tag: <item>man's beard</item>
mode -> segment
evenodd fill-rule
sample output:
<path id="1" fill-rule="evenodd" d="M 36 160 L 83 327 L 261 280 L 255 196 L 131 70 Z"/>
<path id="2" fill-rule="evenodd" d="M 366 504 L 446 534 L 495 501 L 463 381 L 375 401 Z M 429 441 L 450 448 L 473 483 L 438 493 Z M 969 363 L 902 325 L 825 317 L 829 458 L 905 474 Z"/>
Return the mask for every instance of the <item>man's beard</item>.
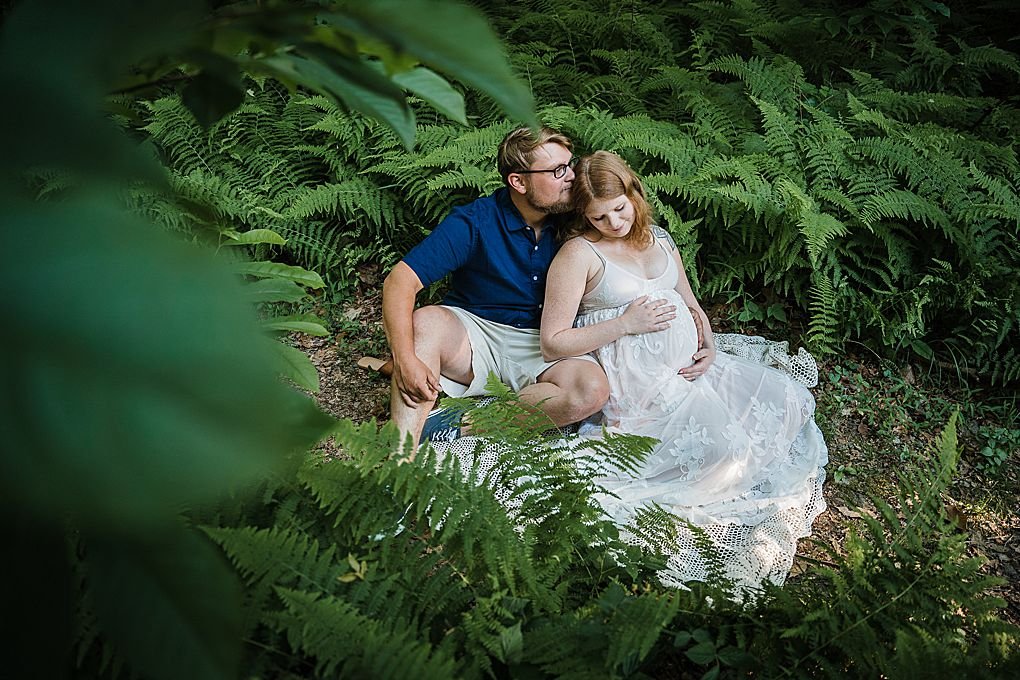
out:
<path id="1" fill-rule="evenodd" d="M 561 214 L 571 212 L 573 209 L 573 204 L 571 200 L 559 201 L 551 204 L 543 205 L 539 205 L 537 204 L 529 198 L 528 201 L 529 205 L 535 210 L 544 214 L 549 215 Z"/>

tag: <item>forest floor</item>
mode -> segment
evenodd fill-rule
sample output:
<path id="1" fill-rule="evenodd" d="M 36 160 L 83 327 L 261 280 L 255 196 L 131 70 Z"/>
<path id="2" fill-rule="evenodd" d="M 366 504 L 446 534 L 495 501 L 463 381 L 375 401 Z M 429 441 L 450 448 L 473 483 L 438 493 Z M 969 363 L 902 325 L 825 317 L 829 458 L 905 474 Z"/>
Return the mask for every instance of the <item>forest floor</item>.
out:
<path id="1" fill-rule="evenodd" d="M 813 389 L 818 405 L 816 418 L 830 449 L 824 493 L 828 508 L 814 523 L 814 538 L 801 541 L 791 580 L 814 563 L 828 562 L 827 545 L 841 554 L 852 525 L 862 529 L 862 514 L 875 514 L 871 498 L 879 497 L 897 507 L 895 476 L 905 463 L 923 456 L 935 456 L 935 443 L 953 411 L 962 410 L 957 430 L 962 451 L 956 475 L 943 500 L 959 531 L 966 533 L 968 554 L 984 558 L 983 572 L 1003 578 L 1004 583 L 992 592 L 1007 601 L 999 616 L 1020 626 L 1020 471 L 1017 464 L 1020 451 L 1007 449 L 1008 459 L 991 475 L 982 466 L 981 449 L 989 427 L 1003 424 L 989 421 L 989 409 L 974 406 L 974 392 L 932 385 L 930 381 L 918 379 L 913 368 L 895 366 L 874 356 L 848 356 L 819 360 L 819 386 Z M 318 369 L 321 386 L 317 398 L 322 408 L 336 417 L 361 422 L 374 418 L 381 423 L 388 418 L 388 381 L 355 365 L 360 356 L 385 356 L 387 351 L 381 325 L 381 302 L 379 294 L 371 291 L 347 302 L 332 313 L 331 326 L 338 330 L 330 337 L 296 336 L 295 343 L 309 354 Z M 766 331 L 736 327 L 728 310 L 720 305 L 709 310 L 713 327 L 718 331 L 768 335 L 772 339 L 781 339 L 782 329 Z M 373 283 L 374 272 L 368 272 L 365 283 Z M 365 286 L 378 292 L 380 286 Z"/>

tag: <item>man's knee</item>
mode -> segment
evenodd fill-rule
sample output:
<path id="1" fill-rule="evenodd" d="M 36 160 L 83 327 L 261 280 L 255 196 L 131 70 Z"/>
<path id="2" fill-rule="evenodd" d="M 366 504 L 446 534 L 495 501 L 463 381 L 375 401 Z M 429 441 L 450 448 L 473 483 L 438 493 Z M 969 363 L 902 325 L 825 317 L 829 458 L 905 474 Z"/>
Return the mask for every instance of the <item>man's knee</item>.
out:
<path id="1" fill-rule="evenodd" d="M 605 374 L 600 367 L 592 364 L 593 370 L 586 370 L 579 378 L 578 389 L 574 390 L 572 399 L 577 419 L 581 420 L 600 411 L 609 399 L 610 391 L 608 381 Z"/>
<path id="2" fill-rule="evenodd" d="M 447 309 L 433 305 L 421 307 L 413 311 L 412 324 L 416 348 L 433 347 L 440 347 L 449 340 L 450 335 L 462 327 L 456 316 Z"/>
<path id="3" fill-rule="evenodd" d="M 419 308 L 414 311 L 412 316 L 415 351 L 418 357 L 448 378 L 461 383 L 470 382 L 472 375 L 472 350 L 468 333 L 458 316 L 446 308 L 432 305 Z"/>
<path id="4" fill-rule="evenodd" d="M 569 419 L 573 422 L 581 420 L 599 411 L 608 400 L 610 390 L 607 378 L 602 368 L 597 363 L 576 359 L 559 363 L 544 378 L 559 387 L 566 402 Z"/>
<path id="5" fill-rule="evenodd" d="M 426 331 L 447 324 L 451 320 L 456 320 L 450 311 L 442 307 L 434 305 L 428 305 L 417 308 L 413 311 L 412 318 L 415 331 L 421 330 Z"/>

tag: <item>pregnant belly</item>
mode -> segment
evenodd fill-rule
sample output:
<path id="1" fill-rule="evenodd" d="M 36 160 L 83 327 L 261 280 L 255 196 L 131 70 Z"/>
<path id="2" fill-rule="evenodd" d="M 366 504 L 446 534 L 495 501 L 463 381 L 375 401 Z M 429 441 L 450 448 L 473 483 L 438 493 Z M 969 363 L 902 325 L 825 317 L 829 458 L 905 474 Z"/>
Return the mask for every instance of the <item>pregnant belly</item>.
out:
<path id="1" fill-rule="evenodd" d="M 698 350 L 697 329 L 689 309 L 680 300 L 677 311 L 677 318 L 672 321 L 669 329 L 660 332 L 652 335 L 660 335 L 663 347 L 663 361 L 673 373 L 694 363 L 693 354 Z"/>
<path id="2" fill-rule="evenodd" d="M 667 370 L 673 373 L 693 363 L 693 354 L 698 350 L 697 329 L 690 311 L 680 296 L 674 291 L 660 291 L 649 295 L 653 299 L 666 299 L 677 306 L 677 317 L 672 320 L 668 329 L 650 333 L 622 337 L 618 342 L 617 360 L 622 359 L 631 369 L 647 374 L 655 374 Z"/>

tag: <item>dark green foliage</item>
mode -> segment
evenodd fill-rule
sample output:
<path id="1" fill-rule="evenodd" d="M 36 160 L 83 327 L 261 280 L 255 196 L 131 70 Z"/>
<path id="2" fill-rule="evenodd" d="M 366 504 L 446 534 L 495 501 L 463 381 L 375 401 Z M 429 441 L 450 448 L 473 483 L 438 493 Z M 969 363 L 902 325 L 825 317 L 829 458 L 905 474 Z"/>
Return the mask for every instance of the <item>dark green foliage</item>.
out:
<path id="1" fill-rule="evenodd" d="M 859 338 L 883 350 L 965 363 L 964 372 L 976 372 L 998 382 L 1015 379 L 1018 369 L 1010 347 L 1018 342 L 1018 166 L 1014 149 L 1017 107 L 1000 93 L 1017 92 L 1018 56 L 983 42 L 982 28 L 1003 21 L 1002 9 L 950 11 L 932 3 L 873 3 L 851 10 L 834 3 L 724 2 L 687 3 L 675 8 L 655 3 L 532 3 L 510 9 L 491 7 L 489 12 L 511 42 L 511 57 L 531 81 L 541 103 L 567 105 L 544 109 L 543 118 L 575 135 L 583 151 L 604 147 L 622 153 L 644 176 L 661 219 L 681 243 L 697 244 L 702 295 L 733 299 L 766 291 L 788 297 L 811 317 L 809 339 L 816 352 L 836 351 L 847 338 Z"/>
<path id="2" fill-rule="evenodd" d="M 987 664 L 998 664 L 1012 655 L 1005 642 L 1009 636 L 993 611 L 1004 603 L 981 594 L 996 580 L 981 574 L 979 561 L 967 556 L 966 537 L 947 517 L 941 496 L 954 475 L 958 458 L 954 414 L 931 457 L 922 458 L 901 473 L 897 509 L 881 499 L 873 499 L 877 512 L 863 514 L 863 532 L 852 531 L 842 554 L 831 554 L 836 567 L 818 570 L 826 585 L 827 607 L 809 613 L 800 624 L 787 631 L 786 636 L 812 650 L 795 659 L 791 671 L 805 663 L 826 665 L 839 658 L 861 676 L 880 674 L 895 678 L 915 672 L 912 666 L 920 655 L 926 657 L 925 666 L 977 670 Z"/>
<path id="3" fill-rule="evenodd" d="M 0 219 L 6 244 L 3 266 L 5 333 L 0 509 L 6 549 L 14 556 L 4 561 L 5 675 L 27 677 L 114 676 L 215 679 L 237 677 L 242 625 L 237 577 L 214 546 L 187 523 L 226 494 L 237 494 L 272 472 L 289 452 L 306 450 L 334 423 L 306 396 L 280 381 L 281 373 L 312 390 L 315 371 L 304 354 L 268 340 L 260 330 L 326 332 L 314 319 L 302 314 L 264 319 L 260 329 L 251 302 L 294 301 L 324 283 L 317 274 L 262 257 L 285 241 L 271 229 L 273 202 L 319 179 L 336 154 L 299 153 L 285 159 L 271 151 L 322 116 L 307 106 L 288 118 L 270 105 L 291 103 L 279 83 L 320 93 L 331 106 L 364 112 L 411 147 L 415 117 L 404 90 L 464 124 L 462 98 L 448 81 L 417 64 L 429 64 L 493 96 L 501 111 L 528 122 L 533 116 L 531 96 L 511 71 L 482 15 L 455 3 L 354 3 L 335 9 L 319 3 L 223 3 L 107 0 L 91 3 L 23 1 L 4 11 L 0 37 L 0 85 L 8 102 L 0 114 Z M 346 176 L 355 199 L 336 198 L 336 207 L 360 211 L 380 224 L 391 217 L 372 188 Z M 272 74 L 276 97 L 245 104 L 241 73 Z M 318 202 L 299 213 L 304 219 L 334 210 L 334 204 Z M 252 247 L 257 261 L 231 257 L 228 246 Z M 176 87 L 179 95 L 141 101 L 138 96 Z M 233 108 L 241 125 L 214 125 Z M 154 156 L 153 139 L 164 153 L 169 173 Z M 140 132 L 140 111 L 152 126 Z M 238 273 L 256 282 L 243 289 Z M 316 606 L 292 599 L 293 608 Z"/>
<path id="4" fill-rule="evenodd" d="M 925 4 L 875 2 L 851 11 L 837 5 L 766 2 L 664 4 L 567 2 L 480 3 L 507 41 L 511 60 L 535 91 L 544 121 L 571 134 L 580 153 L 604 148 L 621 153 L 644 178 L 660 221 L 679 243 L 699 294 L 706 299 L 783 299 L 794 320 L 806 319 L 807 340 L 817 353 L 838 352 L 847 340 L 862 340 L 881 352 L 959 366 L 959 372 L 1006 384 L 1020 373 L 1012 346 L 1020 342 L 1019 164 L 1013 147 L 1018 116 L 1015 102 L 1000 93 L 1018 90 L 1020 66 L 1015 54 L 981 42 L 979 14 L 947 17 Z M 148 129 L 187 185 L 219 202 L 237 227 L 272 226 L 288 239 L 284 249 L 300 264 L 318 270 L 335 292 L 351 286 L 353 266 L 368 259 L 390 265 L 455 206 L 500 187 L 494 168 L 495 146 L 511 124 L 468 93 L 467 110 L 477 127 L 470 129 L 439 123 L 420 125 L 415 149 L 409 152 L 382 126 L 341 110 L 324 98 L 284 94 L 268 79 L 253 87 L 240 110 L 207 135 L 179 116 L 185 109 L 176 99 L 153 103 Z"/>
<path id="5" fill-rule="evenodd" d="M 394 263 L 397 250 L 405 249 L 422 234 L 403 192 L 395 191 L 391 180 L 373 171 L 381 150 L 396 147 L 396 139 L 376 123 L 349 117 L 323 97 L 291 96 L 272 81 L 251 84 L 245 105 L 207 132 L 200 129 L 177 95 L 146 103 L 146 132 L 168 163 L 175 195 L 171 201 L 146 189 L 135 193 L 135 207 L 168 226 L 219 241 L 223 232 L 271 229 L 286 239 L 281 252 L 303 266 L 319 272 L 335 296 L 349 294 L 357 281 L 353 269 L 362 262 Z"/>
<path id="6" fill-rule="evenodd" d="M 352 285 L 353 267 L 366 259 L 392 261 L 393 255 L 389 245 L 395 225 L 403 223 L 405 211 L 375 183 L 360 175 L 337 152 L 338 142 L 347 145 L 355 141 L 344 136 L 352 133 L 358 136 L 355 148 L 378 144 L 378 138 L 393 139 L 376 124 L 366 122 L 351 131 L 328 125 L 329 116 L 339 113 L 325 98 L 292 97 L 271 80 L 260 85 L 251 81 L 246 104 L 208 131 L 202 131 L 176 95 L 146 103 L 146 134 L 157 144 L 170 169 L 175 196 L 171 202 L 149 191 L 136 192 L 136 207 L 165 224 L 221 241 L 223 231 L 242 232 L 257 229 L 272 229 L 286 240 L 283 250 L 296 262 L 319 272 L 334 291 L 341 292 Z"/>

